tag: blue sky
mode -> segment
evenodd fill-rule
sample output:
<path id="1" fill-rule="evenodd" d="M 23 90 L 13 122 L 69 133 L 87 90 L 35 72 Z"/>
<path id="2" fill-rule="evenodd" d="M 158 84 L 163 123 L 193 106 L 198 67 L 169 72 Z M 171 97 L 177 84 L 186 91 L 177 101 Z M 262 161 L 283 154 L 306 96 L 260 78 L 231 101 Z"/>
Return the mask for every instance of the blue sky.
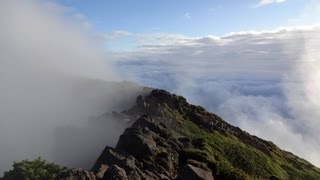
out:
<path id="1" fill-rule="evenodd" d="M 153 0 L 141 0 L 137 1 L 123 0 L 111 0 L 107 1 L 97 0 L 58 0 L 62 5 L 74 8 L 85 16 L 92 25 L 95 31 L 103 33 L 115 30 L 123 30 L 136 33 L 146 33 L 157 32 L 175 34 L 181 34 L 189 36 L 204 36 L 210 34 L 220 36 L 230 32 L 271 29 L 281 26 L 287 26 L 292 25 L 291 19 L 299 18 L 309 0 L 290 0 L 280 3 L 273 3 L 262 6 L 256 7 L 259 2 L 258 0 L 243 0 L 239 1 L 231 0 L 186 0 L 182 1 L 178 0 L 163 0 L 159 1 Z"/>
<path id="2" fill-rule="evenodd" d="M 316 0 L 218 0 L 157 0 L 110 0 L 106 1 L 100 0 L 56 0 L 60 5 L 73 9 L 85 21 L 86 25 L 90 24 L 91 30 L 96 34 L 109 36 L 115 32 L 117 37 L 108 38 L 105 42 L 107 49 L 115 51 L 123 51 L 130 50 L 142 44 L 132 37 L 132 34 L 150 34 L 170 34 L 181 35 L 191 37 L 201 37 L 209 35 L 219 36 L 220 37 L 232 32 L 272 30 L 281 27 L 308 25 L 320 22 L 320 18 L 316 17 L 311 11 L 316 11 L 312 4 L 318 4 Z"/>

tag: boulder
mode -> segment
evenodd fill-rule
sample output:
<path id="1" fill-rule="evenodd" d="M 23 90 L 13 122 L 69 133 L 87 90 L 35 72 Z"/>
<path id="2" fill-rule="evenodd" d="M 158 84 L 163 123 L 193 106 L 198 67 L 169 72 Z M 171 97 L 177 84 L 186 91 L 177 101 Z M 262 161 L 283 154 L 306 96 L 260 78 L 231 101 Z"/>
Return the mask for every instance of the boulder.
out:
<path id="1" fill-rule="evenodd" d="M 107 146 L 105 148 L 100 156 L 94 165 L 92 169 L 93 171 L 98 172 L 103 164 L 106 165 L 111 166 L 115 164 L 119 165 L 120 166 L 125 166 L 133 168 L 135 167 L 135 158 L 132 156 L 122 152 L 118 150 Z"/>
<path id="2" fill-rule="evenodd" d="M 177 179 L 182 180 L 214 180 L 213 176 L 211 172 L 194 166 L 189 164 L 187 164 L 182 168 L 180 173 Z"/>
<path id="3" fill-rule="evenodd" d="M 144 133 L 140 128 L 127 128 L 124 133 L 120 137 L 117 145 L 117 149 L 119 149 L 131 154 L 136 158 L 141 159 L 150 157 L 154 156 L 157 150 L 157 146 L 150 133 L 145 133 L 145 131 L 149 131 L 145 128 Z"/>
<path id="4" fill-rule="evenodd" d="M 103 177 L 103 180 L 128 180 L 128 178 L 125 170 L 116 165 L 114 165 L 110 167 L 105 173 Z"/>
<path id="5" fill-rule="evenodd" d="M 92 169 L 94 172 L 98 173 L 102 165 L 107 165 L 111 167 L 113 165 L 117 165 L 126 171 L 127 175 L 131 177 L 128 179 L 140 179 L 141 174 L 142 174 L 139 168 L 140 165 L 133 156 L 127 154 L 119 150 L 110 147 L 106 147 L 94 165 Z"/>
<path id="6" fill-rule="evenodd" d="M 142 129 L 147 128 L 149 129 L 160 136 L 163 137 L 167 138 L 169 135 L 169 131 L 168 133 L 166 125 L 160 122 L 161 123 L 155 122 L 157 121 L 150 117 L 149 116 L 143 115 L 133 123 L 132 127 L 138 128 Z"/>

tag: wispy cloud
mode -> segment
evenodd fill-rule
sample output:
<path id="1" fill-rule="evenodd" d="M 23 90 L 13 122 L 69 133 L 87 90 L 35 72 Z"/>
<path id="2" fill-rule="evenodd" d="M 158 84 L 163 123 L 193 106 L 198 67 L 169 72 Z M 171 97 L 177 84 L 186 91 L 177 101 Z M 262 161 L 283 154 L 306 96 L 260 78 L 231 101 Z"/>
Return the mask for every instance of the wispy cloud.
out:
<path id="1" fill-rule="evenodd" d="M 176 34 L 155 33 L 144 33 L 146 34 L 139 33 L 135 33 L 123 30 L 117 30 L 115 31 L 109 32 L 102 34 L 98 34 L 97 37 L 103 40 L 113 44 L 113 43 L 117 43 L 121 41 L 121 40 L 125 40 L 125 42 L 131 42 L 133 46 L 131 47 L 134 48 L 140 48 L 144 46 L 152 46 L 153 44 L 158 46 L 160 45 L 164 46 L 167 45 L 171 46 L 172 44 L 179 43 L 186 43 L 193 38 L 185 36 Z M 114 50 L 112 46 L 110 47 L 111 49 L 109 50 Z"/>
<path id="2" fill-rule="evenodd" d="M 222 9 L 224 7 L 221 5 L 217 5 L 219 6 L 216 6 L 209 8 L 210 13 L 211 12 L 215 12 Z"/>
<path id="3" fill-rule="evenodd" d="M 191 14 L 188 12 L 184 14 L 184 18 L 189 19 L 191 18 Z"/>
<path id="4" fill-rule="evenodd" d="M 49 10 L 49 11 L 62 14 L 67 18 L 71 18 L 71 19 L 79 24 L 83 27 L 87 29 L 93 28 L 92 27 L 92 25 L 84 14 L 80 12 L 76 9 L 72 7 L 68 6 L 63 6 L 54 2 L 49 1 L 45 1 L 43 4 L 43 6 Z"/>
<path id="5" fill-rule="evenodd" d="M 100 37 L 101 37 L 105 40 L 115 40 L 121 38 L 127 37 L 133 35 L 133 33 L 123 30 L 117 30 L 107 33 L 101 34 Z"/>
<path id="6" fill-rule="evenodd" d="M 286 1 L 288 0 L 261 0 L 260 3 L 255 6 L 256 7 L 258 7 L 268 5 L 277 3 L 281 3 Z"/>

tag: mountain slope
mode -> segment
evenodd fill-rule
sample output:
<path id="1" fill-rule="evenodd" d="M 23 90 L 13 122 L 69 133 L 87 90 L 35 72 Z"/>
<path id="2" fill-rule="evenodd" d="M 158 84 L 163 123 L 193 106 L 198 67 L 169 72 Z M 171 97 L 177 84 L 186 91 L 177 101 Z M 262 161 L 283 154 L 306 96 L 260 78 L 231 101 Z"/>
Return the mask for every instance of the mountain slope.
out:
<path id="1" fill-rule="evenodd" d="M 137 119 L 120 137 L 116 148 L 106 147 L 94 165 L 92 170 L 96 178 L 113 179 L 214 179 L 320 179 L 320 170 L 308 162 L 296 156 L 289 152 L 282 150 L 272 143 L 251 135 L 234 126 L 230 125 L 218 116 L 208 112 L 202 107 L 189 104 L 185 98 L 167 92 L 163 90 L 153 90 L 150 94 L 144 97 L 138 95 L 136 103 L 131 109 L 119 113 L 105 114 L 98 118 L 99 121 L 110 118 L 112 116 L 116 116 L 120 119 L 132 120 Z M 68 173 L 64 172 L 59 175 L 57 179 L 62 179 L 66 177 L 74 175 L 70 169 Z"/>

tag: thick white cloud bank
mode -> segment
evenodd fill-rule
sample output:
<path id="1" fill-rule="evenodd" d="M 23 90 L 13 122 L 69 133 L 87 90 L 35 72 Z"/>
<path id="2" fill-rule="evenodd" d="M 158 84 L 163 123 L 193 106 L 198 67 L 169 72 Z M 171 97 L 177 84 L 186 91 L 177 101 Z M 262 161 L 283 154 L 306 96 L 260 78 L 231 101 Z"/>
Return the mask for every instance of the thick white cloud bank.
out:
<path id="1" fill-rule="evenodd" d="M 120 109 L 122 104 L 129 106 L 134 103 L 137 94 L 133 94 L 140 89 L 135 87 L 125 90 L 125 86 L 114 90 L 101 79 L 110 81 L 118 79 L 113 72 L 112 66 L 101 46 L 84 32 L 88 26 L 81 15 L 70 9 L 49 2 L 26 0 L 22 1 L 0 0 L 0 115 L 0 177 L 3 171 L 9 170 L 13 162 L 25 159 L 33 159 L 39 156 L 54 162 L 71 167 L 79 167 L 90 168 L 98 156 L 106 145 L 114 145 L 125 126 L 111 120 L 97 136 L 96 128 L 86 129 L 89 116 L 96 116 L 108 111 Z M 80 22 L 72 20 L 73 16 L 81 20 Z M 125 92 L 117 96 L 121 92 Z"/>
<path id="2" fill-rule="evenodd" d="M 282 148 L 291 151 L 320 167 L 320 141 L 317 134 L 320 130 L 320 99 L 319 95 L 320 89 L 320 61 L 318 52 L 320 47 L 320 29 L 317 25 L 309 27 L 283 28 L 274 31 L 256 32 L 244 32 L 232 33 L 222 37 L 206 36 L 208 37 L 190 38 L 178 36 L 168 41 L 172 35 L 154 36 L 150 43 L 146 42 L 134 51 L 114 54 L 118 62 L 117 66 L 129 75 L 134 74 L 137 81 L 143 84 L 167 89 L 186 96 L 191 102 L 199 104 L 220 115 L 229 122 L 251 133 L 274 142 Z M 157 38 L 158 44 L 153 40 Z M 147 35 L 149 39 L 153 35 Z"/>

